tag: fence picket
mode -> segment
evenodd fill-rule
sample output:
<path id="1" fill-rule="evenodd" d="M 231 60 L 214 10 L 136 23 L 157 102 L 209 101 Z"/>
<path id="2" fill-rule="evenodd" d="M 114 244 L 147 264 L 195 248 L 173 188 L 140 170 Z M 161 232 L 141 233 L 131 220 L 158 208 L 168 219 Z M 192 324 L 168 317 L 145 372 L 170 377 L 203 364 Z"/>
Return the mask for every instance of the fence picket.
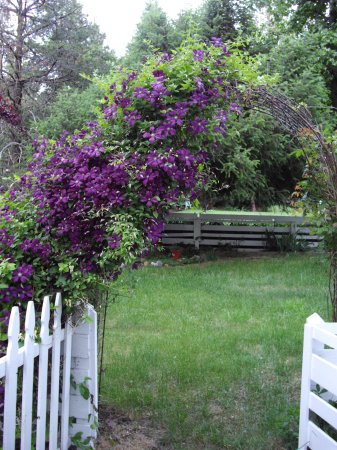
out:
<path id="1" fill-rule="evenodd" d="M 18 341 L 20 330 L 20 324 L 19 309 L 16 305 L 12 310 L 9 323 L 8 332 L 8 343 L 7 354 L 6 369 L 5 392 L 4 421 L 4 427 L 3 448 L 7 450 L 15 450 L 16 428 L 16 414 L 17 392 L 18 348 Z"/>
<path id="2" fill-rule="evenodd" d="M 52 359 L 51 380 L 50 414 L 49 435 L 49 450 L 57 450 L 58 426 L 59 398 L 60 365 L 61 328 L 61 320 L 62 310 L 61 295 L 57 293 L 55 304 L 53 331 Z"/>
<path id="3" fill-rule="evenodd" d="M 91 368 L 90 374 L 98 373 L 98 364 L 97 331 L 97 314 L 93 307 L 89 307 L 89 311 L 88 315 L 91 320 L 90 328 L 94 331 L 89 334 L 90 344 L 90 357 L 89 361 Z M 91 419 L 91 424 L 93 427 L 93 435 L 96 439 L 97 435 L 97 431 L 95 428 L 95 423 L 94 418 L 97 418 L 98 406 L 98 388 L 97 377 L 90 377 L 90 391 L 92 394 L 92 405 L 93 413 Z"/>
<path id="4" fill-rule="evenodd" d="M 34 339 L 35 317 L 34 301 L 30 301 L 27 307 L 25 323 L 24 359 L 22 390 L 22 411 L 21 434 L 21 450 L 31 450 L 32 422 L 33 381 L 34 359 Z"/>
<path id="5" fill-rule="evenodd" d="M 70 320 L 68 320 L 65 327 L 64 345 L 63 376 L 62 392 L 61 417 L 61 450 L 68 450 L 69 432 L 69 418 L 70 396 L 70 380 L 71 358 L 72 339 L 72 335 L 73 329 Z"/>
<path id="6" fill-rule="evenodd" d="M 41 317 L 40 346 L 39 364 L 38 383 L 38 393 L 37 416 L 36 449 L 45 449 L 46 432 L 47 400 L 47 387 L 48 365 L 48 353 L 49 347 L 48 343 L 49 333 L 50 307 L 49 297 L 44 297 Z"/>

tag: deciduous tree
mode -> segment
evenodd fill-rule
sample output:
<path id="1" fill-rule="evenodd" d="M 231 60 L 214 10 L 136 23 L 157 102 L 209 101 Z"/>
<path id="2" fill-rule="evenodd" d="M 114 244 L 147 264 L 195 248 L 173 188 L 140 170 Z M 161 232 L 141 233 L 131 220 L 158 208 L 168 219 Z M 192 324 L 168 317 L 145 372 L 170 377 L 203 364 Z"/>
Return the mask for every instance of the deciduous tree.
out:
<path id="1" fill-rule="evenodd" d="M 104 36 L 100 34 L 97 26 L 89 23 L 83 14 L 80 4 L 75 0 L 0 0 L 0 48 L 1 88 L 12 102 L 16 111 L 22 113 L 25 96 L 34 96 L 42 90 L 53 90 L 65 83 L 80 85 L 86 84 L 79 74 L 84 72 L 90 74 L 97 72 L 107 71 L 113 56 L 103 45 Z"/>

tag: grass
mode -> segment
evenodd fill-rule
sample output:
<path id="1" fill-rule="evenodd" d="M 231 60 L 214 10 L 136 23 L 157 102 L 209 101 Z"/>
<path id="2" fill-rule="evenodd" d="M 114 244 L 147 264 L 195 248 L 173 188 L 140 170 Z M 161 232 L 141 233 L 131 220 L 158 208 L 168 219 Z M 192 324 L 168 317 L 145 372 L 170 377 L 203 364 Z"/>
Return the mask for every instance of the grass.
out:
<path id="1" fill-rule="evenodd" d="M 162 442 L 164 448 L 179 450 L 245 449 L 268 450 L 295 449 L 297 436 L 303 330 L 305 318 L 315 311 L 327 320 L 327 265 L 320 256 L 304 254 L 287 256 L 255 258 L 237 258 L 200 264 L 159 268 L 147 267 L 131 274 L 131 281 L 137 281 L 133 294 L 130 298 L 120 300 L 109 308 L 107 325 L 102 396 L 105 401 L 135 417 L 150 416 L 155 425 L 165 430 Z"/>

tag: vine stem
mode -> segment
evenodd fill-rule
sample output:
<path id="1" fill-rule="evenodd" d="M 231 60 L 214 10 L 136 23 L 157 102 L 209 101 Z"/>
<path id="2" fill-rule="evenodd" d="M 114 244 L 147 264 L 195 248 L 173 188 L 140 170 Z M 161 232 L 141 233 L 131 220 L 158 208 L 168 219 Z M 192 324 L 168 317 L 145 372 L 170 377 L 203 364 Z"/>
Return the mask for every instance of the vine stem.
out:
<path id="1" fill-rule="evenodd" d="M 99 396 L 101 392 L 101 383 L 103 367 L 103 363 L 104 345 L 105 338 L 106 318 L 107 314 L 108 298 L 109 295 L 108 290 L 105 294 L 104 310 L 103 315 L 103 320 L 102 339 L 101 349 L 100 360 L 99 381 Z"/>

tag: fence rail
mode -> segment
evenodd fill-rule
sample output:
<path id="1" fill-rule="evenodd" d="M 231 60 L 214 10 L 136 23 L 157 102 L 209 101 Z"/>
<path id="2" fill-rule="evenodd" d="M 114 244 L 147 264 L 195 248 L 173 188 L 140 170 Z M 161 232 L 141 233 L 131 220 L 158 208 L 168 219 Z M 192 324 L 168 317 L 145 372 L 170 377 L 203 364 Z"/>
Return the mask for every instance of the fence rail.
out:
<path id="1" fill-rule="evenodd" d="M 0 378 L 5 378 L 4 383 L 5 387 L 2 431 L 3 431 L 3 450 L 13 450 L 17 448 L 19 440 L 21 450 L 41 449 L 58 450 L 67 450 L 71 444 L 71 437 L 80 431 L 84 439 L 88 437 L 93 440 L 96 436 L 96 431 L 93 426 L 97 421 L 97 320 L 95 311 L 89 305 L 86 312 L 90 322 L 73 326 L 69 318 L 63 329 L 61 325 L 62 305 L 61 295 L 57 293 L 51 319 L 51 308 L 49 296 L 44 298 L 40 322 L 40 335 L 36 336 L 36 318 L 34 302 L 29 301 L 25 317 L 23 346 L 19 347 L 20 339 L 20 315 L 18 306 L 12 308 L 8 330 L 8 342 L 6 355 L 0 358 Z M 71 386 L 71 374 L 77 383 L 85 382 L 90 394 L 90 398 L 84 398 L 78 390 Z M 68 425 L 71 417 L 72 426 Z"/>
<path id="2" fill-rule="evenodd" d="M 313 248 L 317 246 L 320 241 L 319 237 L 313 235 L 310 226 L 303 217 L 242 214 L 221 214 L 173 212 L 167 216 L 162 242 L 166 245 L 193 245 L 197 250 L 202 246 L 219 246 L 241 250 L 265 250 L 272 249 L 290 237 L 294 238 L 297 242 Z"/>
<path id="3" fill-rule="evenodd" d="M 337 424 L 337 409 L 331 404 L 337 400 L 337 323 L 326 323 L 316 314 L 314 314 L 307 319 L 304 331 L 301 395 L 299 435 L 299 449 L 322 450 L 337 450 L 337 441 L 328 434 L 330 425 L 336 436 Z M 318 421 L 312 417 L 313 412 L 318 417 Z M 329 426 L 323 426 L 323 421 Z M 319 385 L 319 391 L 316 389 Z"/>

